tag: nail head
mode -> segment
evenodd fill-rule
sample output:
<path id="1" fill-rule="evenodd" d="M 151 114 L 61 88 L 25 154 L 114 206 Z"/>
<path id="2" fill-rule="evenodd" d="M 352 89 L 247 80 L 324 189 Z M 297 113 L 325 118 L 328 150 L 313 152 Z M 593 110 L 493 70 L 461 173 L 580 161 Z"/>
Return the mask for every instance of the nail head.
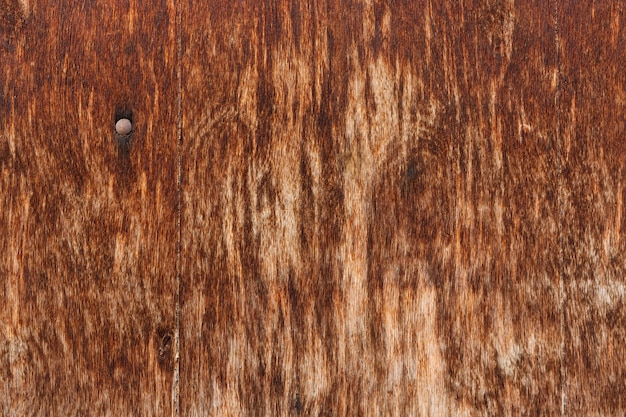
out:
<path id="1" fill-rule="evenodd" d="M 120 135 L 127 135 L 131 132 L 132 128 L 132 124 L 130 120 L 125 118 L 122 118 L 116 122 L 115 128 L 117 133 Z"/>

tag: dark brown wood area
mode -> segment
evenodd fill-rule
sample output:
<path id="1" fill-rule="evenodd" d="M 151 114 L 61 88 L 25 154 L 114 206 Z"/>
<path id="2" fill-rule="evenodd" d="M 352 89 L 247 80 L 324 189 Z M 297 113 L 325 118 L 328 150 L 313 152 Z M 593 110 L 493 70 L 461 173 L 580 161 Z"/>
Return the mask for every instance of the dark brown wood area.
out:
<path id="1" fill-rule="evenodd" d="M 0 416 L 151 416 L 171 414 L 174 356 L 170 347 L 176 330 L 176 226 L 177 183 L 176 42 L 175 10 L 167 2 L 102 1 L 83 2 L 1 1 L 0 26 L 0 256 Z M 135 128 L 129 140 L 114 136 L 116 117 L 131 117 Z"/>
<path id="2" fill-rule="evenodd" d="M 475 0 L 471 1 L 241 0 L 190 2 L 0 0 L 0 415 L 353 416 L 623 416 L 626 406 L 626 262 L 622 223 L 626 41 L 623 2 Z M 114 133 L 119 117 L 132 120 L 130 137 Z"/>
<path id="3" fill-rule="evenodd" d="M 620 229 L 625 220 L 623 212 L 626 148 L 624 118 L 626 107 L 626 74 L 623 70 L 626 59 L 626 32 L 620 22 L 626 18 L 623 3 L 564 1 L 558 8 L 560 65 L 558 107 L 561 157 L 563 173 L 560 194 L 563 237 L 562 248 L 565 331 L 564 369 L 565 383 L 565 415 L 585 416 L 596 415 L 622 415 L 626 409 L 626 265 L 625 259 L 626 241 Z"/>

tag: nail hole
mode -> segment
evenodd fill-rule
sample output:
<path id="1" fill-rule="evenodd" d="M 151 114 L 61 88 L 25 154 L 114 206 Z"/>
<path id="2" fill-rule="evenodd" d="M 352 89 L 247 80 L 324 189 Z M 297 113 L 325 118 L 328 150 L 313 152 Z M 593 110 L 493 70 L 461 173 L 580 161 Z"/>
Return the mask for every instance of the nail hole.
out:
<path id="1" fill-rule="evenodd" d="M 163 358 L 170 351 L 171 347 L 171 335 L 167 334 L 162 338 L 161 343 L 158 354 L 160 358 Z"/>

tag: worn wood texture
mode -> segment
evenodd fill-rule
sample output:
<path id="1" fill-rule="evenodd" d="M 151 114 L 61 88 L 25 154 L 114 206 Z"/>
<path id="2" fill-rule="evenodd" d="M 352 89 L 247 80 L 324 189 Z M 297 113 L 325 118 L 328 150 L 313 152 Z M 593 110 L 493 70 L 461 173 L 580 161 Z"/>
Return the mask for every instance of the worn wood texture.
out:
<path id="1" fill-rule="evenodd" d="M 563 169 L 561 195 L 563 239 L 563 289 L 565 300 L 565 328 L 564 370 L 566 385 L 564 392 L 566 416 L 587 416 L 624 415 L 626 408 L 626 265 L 625 258 L 626 240 L 620 230 L 624 222 L 623 206 L 626 148 L 624 143 L 626 100 L 626 75 L 623 70 L 626 60 L 625 4 L 620 2 L 563 1 L 558 6 L 559 48 L 559 126 Z"/>
<path id="2" fill-rule="evenodd" d="M 176 279 L 177 144 L 176 119 L 176 22 L 173 4 L 163 1 L 151 2 L 119 1 L 58 2 L 0 0 L 0 416 L 92 416 L 171 415 L 174 367 L 173 338 L 175 333 Z M 136 126 L 129 143 L 120 144 L 114 134 L 115 117 L 130 116 Z"/>
<path id="3" fill-rule="evenodd" d="M 625 243 L 621 235 L 623 195 L 624 60 L 623 2 L 477 0 L 473 1 L 251 0 L 190 2 L 58 1 L 0 0 L 0 415 L 40 415 L 327 415 L 488 416 L 499 415 L 623 416 L 626 396 Z M 130 141 L 114 135 L 114 122 L 123 115 L 135 124 Z"/>
<path id="4" fill-rule="evenodd" d="M 410 415 L 414 416 L 561 415 L 562 407 L 563 312 L 559 268 L 558 146 L 555 102 L 557 95 L 557 41 L 554 5 L 540 1 L 408 1 L 244 1 L 210 1 L 182 6 L 183 76 L 181 362 L 181 415 Z"/>

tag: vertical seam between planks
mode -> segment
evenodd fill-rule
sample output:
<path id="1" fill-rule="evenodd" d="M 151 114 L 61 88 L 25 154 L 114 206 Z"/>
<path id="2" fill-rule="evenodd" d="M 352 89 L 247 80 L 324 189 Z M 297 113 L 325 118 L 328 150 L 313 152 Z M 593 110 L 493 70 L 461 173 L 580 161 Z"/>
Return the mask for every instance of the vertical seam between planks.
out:
<path id="1" fill-rule="evenodd" d="M 176 255 L 176 296 L 175 319 L 175 333 L 174 342 L 175 344 L 173 394 L 173 415 L 177 417 L 180 415 L 180 320 L 180 300 L 182 265 L 182 189 L 182 123 L 182 41 L 181 37 L 182 29 L 182 21 L 181 2 L 175 2 L 176 24 L 176 67 L 177 89 L 177 143 L 176 147 L 177 169 L 177 217 L 176 222 L 177 232 Z"/>
<path id="2" fill-rule="evenodd" d="M 565 307 L 566 297 L 563 279 L 563 264 L 564 262 L 562 220 L 563 222 L 563 210 L 562 197 L 563 189 L 562 174 L 561 131 L 560 108 L 560 73 L 561 69 L 558 9 L 558 0 L 554 0 L 554 7 L 555 47 L 556 69 L 555 113 L 556 119 L 557 176 L 558 234 L 558 269 L 557 273 L 558 277 L 560 317 L 560 352 L 559 356 L 560 398 L 560 406 L 561 416 L 565 416 L 566 397 L 565 390 L 565 379 L 566 375 L 565 368 Z"/>

